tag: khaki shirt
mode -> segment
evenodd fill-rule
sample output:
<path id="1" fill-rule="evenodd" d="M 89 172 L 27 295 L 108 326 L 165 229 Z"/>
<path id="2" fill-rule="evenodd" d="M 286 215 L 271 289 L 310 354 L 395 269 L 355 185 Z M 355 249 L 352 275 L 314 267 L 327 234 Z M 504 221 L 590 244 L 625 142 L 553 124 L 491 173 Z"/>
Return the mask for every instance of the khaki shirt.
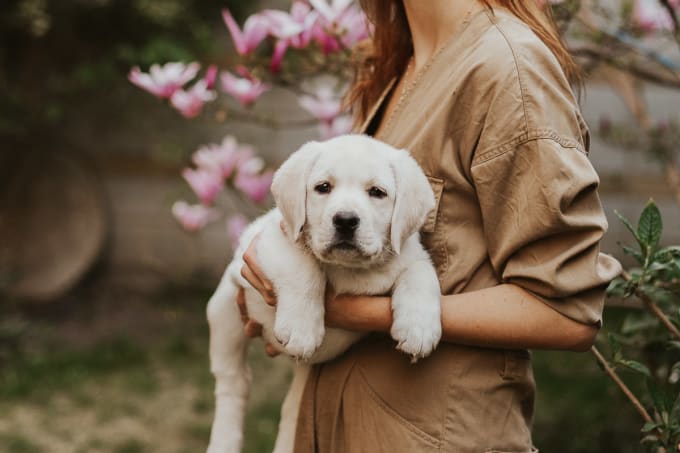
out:
<path id="1" fill-rule="evenodd" d="M 461 293 L 510 282 L 521 286 L 564 315 L 581 323 L 600 324 L 607 283 L 620 273 L 619 262 L 599 252 L 599 241 L 608 226 L 597 193 L 599 179 L 587 156 L 590 136 L 570 87 L 554 55 L 528 27 L 504 9 L 479 12 L 438 52 L 383 126 L 378 138 L 396 147 L 408 149 L 426 172 L 436 195 L 437 207 L 422 230 L 422 239 L 435 263 L 443 294 Z M 410 366 L 408 358 L 394 350 L 393 340 L 375 334 L 334 361 L 318 366 L 307 384 L 299 418 L 295 452 L 523 452 L 532 452 L 530 428 L 533 410 L 534 386 L 528 351 L 506 351 L 442 343 L 431 357 Z M 385 94 L 362 127 L 362 132 L 375 131 Z"/>

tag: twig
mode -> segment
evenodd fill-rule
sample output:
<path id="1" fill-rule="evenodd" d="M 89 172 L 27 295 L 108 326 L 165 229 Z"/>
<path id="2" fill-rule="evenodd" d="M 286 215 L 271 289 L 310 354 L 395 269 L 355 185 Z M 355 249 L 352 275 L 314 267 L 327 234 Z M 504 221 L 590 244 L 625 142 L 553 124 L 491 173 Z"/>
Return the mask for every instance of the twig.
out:
<path id="1" fill-rule="evenodd" d="M 268 127 L 273 129 L 288 128 L 304 128 L 317 126 L 320 122 L 317 120 L 312 118 L 308 119 L 282 120 L 278 120 L 271 117 L 249 113 L 233 111 L 227 111 L 227 118 L 230 118 L 234 120 L 253 123 Z"/>
<path id="2" fill-rule="evenodd" d="M 665 314 L 651 298 L 637 287 L 634 292 L 638 298 L 643 301 L 646 308 L 661 321 L 668 330 L 680 341 L 680 332 Z M 631 282 L 632 280 L 631 276 L 624 270 L 621 275 L 627 282 Z"/>
<path id="3" fill-rule="evenodd" d="M 591 350 L 605 371 L 609 376 L 619 387 L 645 421 L 649 423 L 653 423 L 653 419 L 642 405 L 638 399 L 621 379 L 613 368 L 609 364 L 596 347 L 592 345 Z"/>
<path id="4" fill-rule="evenodd" d="M 623 62 L 616 59 L 614 55 L 602 48 L 591 46 L 581 46 L 583 47 L 572 48 L 571 51 L 573 55 L 594 59 L 610 65 L 620 69 L 628 71 L 641 79 L 660 85 L 675 88 L 680 88 L 680 75 L 673 73 L 673 76 L 664 75 L 646 68 L 633 62 Z"/>

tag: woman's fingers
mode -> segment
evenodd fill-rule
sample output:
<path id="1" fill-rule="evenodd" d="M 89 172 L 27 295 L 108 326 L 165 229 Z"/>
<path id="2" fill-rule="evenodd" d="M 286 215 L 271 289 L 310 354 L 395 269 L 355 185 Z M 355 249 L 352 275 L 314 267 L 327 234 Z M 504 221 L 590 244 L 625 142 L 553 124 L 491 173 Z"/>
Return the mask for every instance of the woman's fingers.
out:
<path id="1" fill-rule="evenodd" d="M 243 258 L 245 262 L 251 270 L 254 275 L 258 278 L 264 288 L 269 292 L 273 292 L 273 287 L 270 281 L 266 277 L 263 273 L 258 264 L 257 259 L 256 245 L 259 240 L 259 233 L 253 240 L 248 247 L 244 253 Z"/>
<path id="2" fill-rule="evenodd" d="M 241 286 L 237 293 L 236 303 L 240 312 L 241 320 L 244 325 L 248 322 L 249 318 L 246 305 L 245 298 L 245 290 Z"/>
<path id="3" fill-rule="evenodd" d="M 244 329 L 246 336 L 252 338 L 262 336 L 262 325 L 252 320 L 248 320 L 245 324 Z"/>
<path id="4" fill-rule="evenodd" d="M 270 357 L 274 357 L 280 354 L 280 352 L 270 343 L 266 343 L 264 349 L 265 347 L 265 353 Z"/>

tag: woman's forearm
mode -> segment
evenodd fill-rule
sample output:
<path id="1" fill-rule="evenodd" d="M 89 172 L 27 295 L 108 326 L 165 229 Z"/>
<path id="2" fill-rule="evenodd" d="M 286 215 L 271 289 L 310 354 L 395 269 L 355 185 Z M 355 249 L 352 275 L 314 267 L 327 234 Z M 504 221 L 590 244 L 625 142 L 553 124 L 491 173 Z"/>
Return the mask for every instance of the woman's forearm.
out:
<path id="1" fill-rule="evenodd" d="M 598 330 L 595 326 L 585 325 L 567 318 L 518 286 L 510 284 L 503 284 L 494 287 L 460 294 L 442 296 L 442 319 L 443 341 L 477 346 L 507 348 L 554 349 L 584 351 L 590 347 Z M 392 320 L 389 297 L 351 296 L 339 296 L 327 303 L 327 322 L 333 326 L 352 330 L 389 332 Z"/>

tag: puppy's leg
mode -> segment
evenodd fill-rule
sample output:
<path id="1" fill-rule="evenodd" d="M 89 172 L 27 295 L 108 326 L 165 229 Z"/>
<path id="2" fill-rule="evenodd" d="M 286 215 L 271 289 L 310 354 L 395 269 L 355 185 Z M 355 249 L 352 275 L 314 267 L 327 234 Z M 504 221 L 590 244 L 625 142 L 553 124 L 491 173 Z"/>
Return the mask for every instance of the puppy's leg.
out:
<path id="1" fill-rule="evenodd" d="M 284 347 L 287 353 L 303 360 L 309 359 L 322 343 L 325 331 L 324 320 L 324 297 L 326 282 L 325 276 L 318 263 L 313 257 L 288 239 L 276 225 L 265 229 L 258 244 L 258 256 L 268 258 L 260 260 L 263 272 L 272 280 L 277 297 L 277 303 L 274 327 L 274 336 Z"/>
<path id="2" fill-rule="evenodd" d="M 243 436 L 243 424 L 250 381 L 250 371 L 246 363 L 247 342 L 237 305 L 235 301 L 238 289 L 230 275 L 236 265 L 231 265 L 225 273 L 216 291 L 208 303 L 207 313 L 210 329 L 210 352 L 211 370 L 215 378 L 216 385 L 215 390 L 216 399 L 215 416 L 212 427 L 210 443 L 208 449 L 208 453 L 236 453 L 241 451 Z"/>
<path id="3" fill-rule="evenodd" d="M 277 437 L 273 453 L 293 453 L 299 408 L 301 403 L 303 393 L 310 369 L 308 365 L 300 364 L 296 366 L 293 379 L 291 385 L 282 405 L 281 416 Z"/>
<path id="4" fill-rule="evenodd" d="M 393 323 L 391 329 L 391 335 L 398 343 L 397 348 L 406 353 L 411 355 L 414 361 L 431 353 L 437 345 L 441 336 L 441 312 L 440 289 L 436 273 L 429 259 L 413 261 L 397 280 L 392 297 Z"/>

